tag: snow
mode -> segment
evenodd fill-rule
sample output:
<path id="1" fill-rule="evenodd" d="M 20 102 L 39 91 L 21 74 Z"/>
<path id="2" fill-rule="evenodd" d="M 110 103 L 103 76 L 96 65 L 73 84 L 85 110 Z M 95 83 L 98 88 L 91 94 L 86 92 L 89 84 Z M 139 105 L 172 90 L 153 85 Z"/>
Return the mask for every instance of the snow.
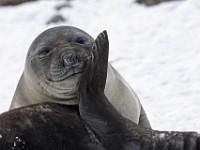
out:
<path id="1" fill-rule="evenodd" d="M 139 97 L 145 109 L 153 128 L 160 130 L 181 130 L 185 131 L 190 130 L 200 131 L 200 40 L 200 0 L 195 0 L 177 1 L 160 4 L 152 7 L 148 7 L 134 3 L 133 0 L 122 1 L 120 0 L 81 0 L 70 1 L 72 8 L 67 7 L 59 11 L 55 9 L 55 6 L 62 4 L 65 0 L 55 1 L 51 1 L 43 1 L 31 2 L 16 6 L 0 7 L 0 68 L 1 72 L 0 77 L 0 113 L 8 110 L 12 98 L 16 87 L 24 67 L 24 63 L 27 51 L 34 38 L 43 31 L 51 27 L 61 25 L 70 25 L 78 27 L 86 31 L 95 38 L 105 28 L 108 32 L 110 43 L 110 61 L 113 65 L 131 85 Z M 66 22 L 57 24 L 46 25 L 46 23 L 54 14 L 61 14 L 66 18 Z"/>

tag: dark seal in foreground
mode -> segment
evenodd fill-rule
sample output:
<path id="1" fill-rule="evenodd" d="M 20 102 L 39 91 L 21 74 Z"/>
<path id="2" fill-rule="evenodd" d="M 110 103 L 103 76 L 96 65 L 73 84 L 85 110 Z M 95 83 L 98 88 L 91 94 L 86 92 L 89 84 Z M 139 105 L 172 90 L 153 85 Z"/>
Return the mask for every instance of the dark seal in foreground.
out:
<path id="1" fill-rule="evenodd" d="M 200 134 L 193 132 L 178 132 L 158 131 L 145 128 L 142 127 L 122 116 L 112 105 L 108 100 L 104 92 L 107 74 L 108 54 L 109 49 L 108 44 L 108 39 L 106 31 L 105 31 L 99 35 L 96 40 L 96 49 L 94 49 L 94 63 L 88 61 L 84 72 L 82 78 L 79 88 L 79 102 L 80 100 L 79 109 L 81 118 L 85 121 L 90 128 L 95 134 L 98 139 L 106 150 L 200 150 Z"/>
<path id="2" fill-rule="evenodd" d="M 96 38 L 94 49 L 91 55 L 88 55 L 82 76 L 81 77 L 78 92 L 78 98 L 79 102 L 78 106 L 69 106 L 58 104 L 40 104 L 28 106 L 16 109 L 0 115 L 0 150 L 20 150 L 24 149 L 33 150 L 200 150 L 200 135 L 194 132 L 177 132 L 157 131 L 144 128 L 132 122 L 121 115 L 111 104 L 106 97 L 104 92 L 107 74 L 108 54 L 108 41 L 107 34 L 105 31 Z"/>
<path id="3" fill-rule="evenodd" d="M 94 43 L 94 39 L 90 35 L 83 31 L 77 28 L 69 26 L 61 26 L 48 29 L 39 35 L 33 42 L 30 47 L 26 58 L 26 62 L 24 71 L 19 82 L 12 101 L 10 108 L 12 109 L 27 105 L 47 102 L 51 102 L 60 104 L 73 105 L 77 105 L 78 103 L 77 95 L 78 83 L 82 74 L 84 65 L 90 54 L 92 50 L 92 46 Z M 143 108 L 138 98 L 135 94 L 132 89 L 129 85 L 117 71 L 108 63 L 108 74 L 107 81 L 105 89 L 105 93 L 109 100 L 112 104 L 123 116 L 140 125 L 150 128 L 150 124 Z"/>

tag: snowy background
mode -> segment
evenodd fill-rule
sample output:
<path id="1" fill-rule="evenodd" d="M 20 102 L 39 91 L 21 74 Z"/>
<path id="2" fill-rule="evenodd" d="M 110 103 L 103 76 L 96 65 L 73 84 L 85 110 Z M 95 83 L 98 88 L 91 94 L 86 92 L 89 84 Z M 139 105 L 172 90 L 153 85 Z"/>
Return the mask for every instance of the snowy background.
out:
<path id="1" fill-rule="evenodd" d="M 70 25 L 78 27 L 86 31 L 95 38 L 105 28 L 108 32 L 110 43 L 110 61 L 113 65 L 131 85 L 139 97 L 145 109 L 153 128 L 161 130 L 195 130 L 200 132 L 200 0 L 189 0 L 174 2 L 162 3 L 152 7 L 148 7 L 134 3 L 133 0 L 78 0 L 68 1 L 71 6 L 59 10 L 54 9 L 65 1 L 44 1 L 26 3 L 15 6 L 0 7 L 0 103 L 0 113 L 8 110 L 14 92 L 24 67 L 24 63 L 27 51 L 30 45 L 37 35 L 43 31 L 51 27 L 61 25 Z M 57 14 L 61 15 L 67 20 L 62 23 L 46 25 L 50 18 Z"/>

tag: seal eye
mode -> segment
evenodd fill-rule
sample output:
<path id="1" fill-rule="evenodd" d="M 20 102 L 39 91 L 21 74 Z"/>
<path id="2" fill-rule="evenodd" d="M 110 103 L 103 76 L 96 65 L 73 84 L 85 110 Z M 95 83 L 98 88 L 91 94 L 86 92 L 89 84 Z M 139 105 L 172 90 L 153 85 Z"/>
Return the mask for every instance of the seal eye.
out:
<path id="1" fill-rule="evenodd" d="M 88 42 L 88 40 L 87 39 L 83 37 L 78 37 L 80 38 L 77 38 L 75 42 L 79 44 L 87 44 Z"/>
<path id="2" fill-rule="evenodd" d="M 48 55 L 50 51 L 50 49 L 46 48 L 41 50 L 38 52 L 38 58 L 41 59 L 42 59 Z"/>

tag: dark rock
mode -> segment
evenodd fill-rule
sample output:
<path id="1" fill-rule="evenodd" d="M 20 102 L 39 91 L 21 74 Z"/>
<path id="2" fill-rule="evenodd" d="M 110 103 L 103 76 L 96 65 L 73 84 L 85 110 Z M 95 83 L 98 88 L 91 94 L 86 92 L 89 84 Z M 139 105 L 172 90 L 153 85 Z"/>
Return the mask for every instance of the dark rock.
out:
<path id="1" fill-rule="evenodd" d="M 68 3 L 63 3 L 65 4 L 58 5 L 54 8 L 56 8 L 56 10 L 60 10 L 64 8 L 71 8 L 72 6 L 72 5 Z"/>
<path id="2" fill-rule="evenodd" d="M 60 15 L 56 15 L 52 17 L 47 23 L 47 24 L 56 23 L 63 22 L 67 20 L 62 16 Z"/>
<path id="3" fill-rule="evenodd" d="M 11 5 L 16 5 L 26 2 L 35 1 L 37 0 L 0 0 L 0 5 L 6 6 Z"/>
<path id="4" fill-rule="evenodd" d="M 137 3 L 141 4 L 145 4 L 146 6 L 150 6 L 158 4 L 162 2 L 175 1 L 181 1 L 179 0 L 136 0 Z"/>

